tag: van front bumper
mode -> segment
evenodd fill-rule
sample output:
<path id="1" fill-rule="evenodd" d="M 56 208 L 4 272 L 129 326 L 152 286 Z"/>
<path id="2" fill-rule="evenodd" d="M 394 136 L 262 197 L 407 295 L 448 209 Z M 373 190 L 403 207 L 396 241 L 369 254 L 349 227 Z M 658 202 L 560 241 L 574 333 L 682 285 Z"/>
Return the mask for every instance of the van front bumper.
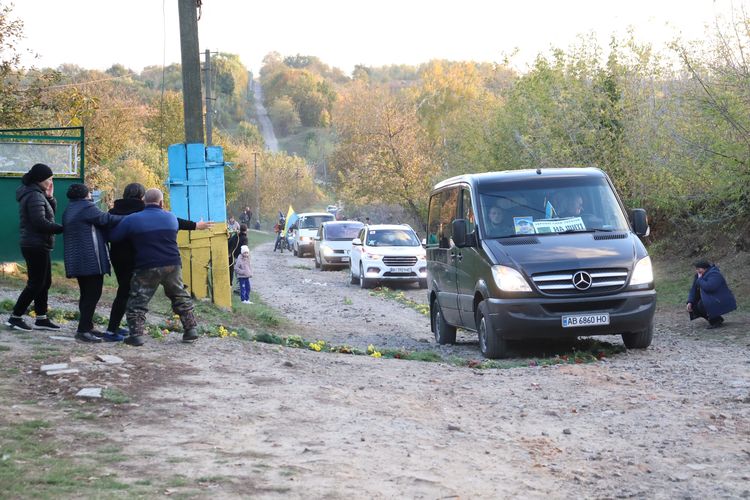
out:
<path id="1" fill-rule="evenodd" d="M 490 318 L 494 331 L 504 339 L 517 340 L 541 338 L 570 338 L 582 336 L 609 335 L 641 331 L 649 327 L 655 314 L 656 300 L 656 290 L 623 292 L 615 295 L 595 297 L 565 298 L 551 298 L 545 297 L 502 299 L 488 299 L 488 305 Z M 568 314 L 609 313 L 609 325 L 586 326 L 567 328 L 562 327 L 562 317 Z"/>

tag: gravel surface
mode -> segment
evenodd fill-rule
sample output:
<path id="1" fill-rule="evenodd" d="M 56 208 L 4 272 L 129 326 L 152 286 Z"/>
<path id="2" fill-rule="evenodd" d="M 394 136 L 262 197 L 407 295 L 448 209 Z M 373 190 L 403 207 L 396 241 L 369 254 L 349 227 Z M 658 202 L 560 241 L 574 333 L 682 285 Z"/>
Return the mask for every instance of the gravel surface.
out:
<path id="1" fill-rule="evenodd" d="M 37 398 L 38 405 L 13 405 L 13 419 L 46 418 L 56 422 L 56 435 L 75 456 L 87 453 L 86 434 L 103 431 L 109 443 L 122 446 L 126 460 L 116 466 L 101 466 L 125 482 L 148 478 L 157 486 L 173 476 L 222 478 L 168 488 L 168 494 L 189 494 L 205 498 L 402 498 L 616 498 L 750 498 L 750 340 L 745 313 L 731 313 L 723 329 L 705 330 L 700 322 L 689 323 L 682 310 L 659 308 L 652 348 L 622 353 L 598 363 L 482 370 L 432 363 L 315 352 L 230 339 L 202 339 L 194 345 L 182 345 L 175 334 L 141 348 L 50 341 L 43 334 L 21 335 L 0 331 L 3 360 L 20 368 L 18 376 L 2 375 L 0 393 L 10 387 L 2 404 Z M 473 334 L 465 334 L 458 346 L 441 348 L 432 340 L 427 316 L 349 284 L 348 273 L 315 271 L 312 259 L 271 252 L 269 244 L 253 251 L 254 291 L 290 320 L 288 334 L 362 347 L 373 345 L 481 357 Z M 74 390 L 96 384 L 117 387 L 131 396 L 131 404 L 87 403 L 85 407 L 100 416 L 94 420 L 67 419 L 57 403 L 73 399 Z M 82 374 L 62 382 L 37 374 L 38 363 L 75 360 Z M 104 370 L 89 357 L 104 353 L 122 356 L 126 364 Z M 47 359 L 31 359 L 41 343 L 59 350 Z M 415 286 L 402 289 L 407 297 L 423 302 L 427 294 Z"/>

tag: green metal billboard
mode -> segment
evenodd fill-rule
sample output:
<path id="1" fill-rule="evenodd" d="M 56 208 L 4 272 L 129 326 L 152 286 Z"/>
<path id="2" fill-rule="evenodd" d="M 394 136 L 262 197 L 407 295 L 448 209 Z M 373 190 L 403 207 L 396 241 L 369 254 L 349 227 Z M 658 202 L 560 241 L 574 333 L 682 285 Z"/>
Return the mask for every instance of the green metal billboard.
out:
<path id="1" fill-rule="evenodd" d="M 19 224 L 18 205 L 16 201 L 16 189 L 21 185 L 21 177 L 36 163 L 48 164 L 54 173 L 55 195 L 57 201 L 56 222 L 61 223 L 62 214 L 67 205 L 66 191 L 71 184 L 84 182 L 84 131 L 82 127 L 66 127 L 62 128 L 0 129 L 0 262 L 23 261 L 19 245 Z M 58 260 L 63 259 L 62 238 L 58 236 L 52 258 Z"/>

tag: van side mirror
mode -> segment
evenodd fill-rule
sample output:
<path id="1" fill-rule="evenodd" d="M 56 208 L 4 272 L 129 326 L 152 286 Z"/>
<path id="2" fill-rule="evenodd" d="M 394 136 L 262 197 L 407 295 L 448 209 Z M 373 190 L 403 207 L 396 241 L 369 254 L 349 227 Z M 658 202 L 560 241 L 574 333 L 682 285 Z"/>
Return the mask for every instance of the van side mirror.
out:
<path id="1" fill-rule="evenodd" d="M 423 238 L 421 241 L 421 243 L 422 247 L 426 247 L 427 246 L 427 242 L 426 238 Z"/>
<path id="2" fill-rule="evenodd" d="M 467 221 L 464 219 L 457 219 L 452 222 L 453 243 L 454 241 L 455 246 L 460 248 L 476 246 L 476 237 L 474 232 L 470 233 L 467 233 Z"/>
<path id="3" fill-rule="evenodd" d="M 630 221 L 636 235 L 641 236 L 648 236 L 650 233 L 650 227 L 649 227 L 647 215 L 645 210 L 641 208 L 637 208 L 630 211 Z"/>
<path id="4" fill-rule="evenodd" d="M 362 241 L 358 238 L 354 238 L 352 241 L 352 245 L 355 246 L 360 246 L 362 245 Z"/>

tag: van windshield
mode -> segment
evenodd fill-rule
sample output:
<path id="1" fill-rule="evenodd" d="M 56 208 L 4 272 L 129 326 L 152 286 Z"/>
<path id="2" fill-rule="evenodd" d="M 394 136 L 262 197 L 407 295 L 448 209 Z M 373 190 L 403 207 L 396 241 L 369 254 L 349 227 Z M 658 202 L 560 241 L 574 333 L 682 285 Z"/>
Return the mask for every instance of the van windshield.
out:
<path id="1" fill-rule="evenodd" d="M 479 201 L 481 213 L 480 221 L 483 238 L 497 238 L 521 235 L 536 234 L 596 231 L 629 231 L 628 223 L 615 195 L 606 180 L 602 178 L 574 176 L 557 178 L 545 176 L 540 176 L 536 178 L 480 186 Z"/>
<path id="2" fill-rule="evenodd" d="M 299 229 L 317 229 L 322 222 L 334 220 L 334 216 L 330 214 L 326 215 L 304 216 L 300 217 L 297 224 Z"/>

